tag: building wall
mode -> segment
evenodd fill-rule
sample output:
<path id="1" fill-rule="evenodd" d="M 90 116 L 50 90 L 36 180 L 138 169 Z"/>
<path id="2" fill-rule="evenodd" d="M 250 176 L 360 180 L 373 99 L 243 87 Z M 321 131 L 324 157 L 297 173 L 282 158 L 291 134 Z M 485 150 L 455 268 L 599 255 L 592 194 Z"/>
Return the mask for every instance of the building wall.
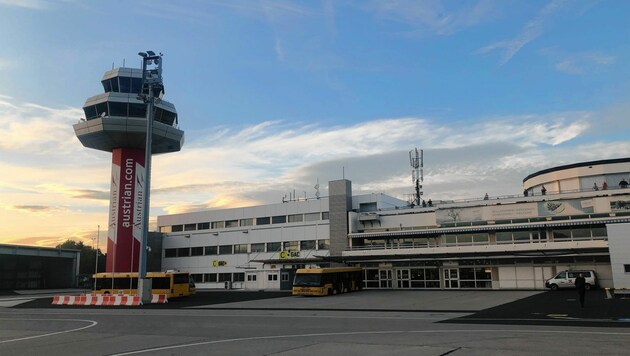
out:
<path id="1" fill-rule="evenodd" d="M 22 289 L 63 288 L 76 287 L 77 283 L 76 279 L 79 269 L 79 263 L 80 251 L 74 250 L 13 245 L 0 245 L 0 288 L 5 290 Z"/>
<path id="2" fill-rule="evenodd" d="M 347 235 L 349 231 L 348 217 L 348 212 L 352 207 L 352 195 L 351 182 L 347 180 L 339 180 L 329 182 L 330 216 L 330 238 L 331 242 L 330 251 L 331 255 L 339 257 L 348 245 Z"/>
<path id="3" fill-rule="evenodd" d="M 614 288 L 630 288 L 630 223 L 625 223 L 621 224 L 611 224 L 608 226 L 609 236 L 609 244 L 612 274 L 613 284 Z"/>
<path id="4" fill-rule="evenodd" d="M 544 185 L 547 190 L 547 194 L 567 192 L 592 189 L 594 182 L 601 189 L 605 181 L 610 189 L 617 188 L 620 181 L 624 179 L 628 182 L 630 178 L 630 159 L 625 161 L 621 160 L 607 160 L 610 161 L 615 161 L 615 163 L 604 161 L 593 162 L 593 164 L 586 163 L 580 166 L 570 167 L 563 169 L 559 166 L 557 170 L 552 169 L 548 172 L 540 174 L 524 180 L 523 184 L 525 189 L 536 194 L 540 194 L 540 189 Z"/>
<path id="5" fill-rule="evenodd" d="M 276 289 L 290 284 L 288 279 L 295 268 L 317 261 L 317 256 L 342 258 L 345 263 L 364 266 L 371 279 L 370 286 L 378 288 L 450 288 L 459 285 L 445 274 L 452 272 L 465 275 L 461 285 L 487 289 L 544 289 L 545 281 L 564 269 L 593 269 L 602 288 L 625 283 L 628 273 L 619 274 L 619 269 L 630 263 L 626 257 L 630 239 L 624 234 L 630 213 L 630 189 L 620 189 L 603 192 L 583 191 L 544 196 L 514 197 L 488 201 L 440 202 L 431 207 L 407 207 L 404 202 L 382 194 L 367 194 L 353 197 L 350 180 L 329 181 L 329 196 L 318 200 L 201 212 L 158 217 L 158 225 L 167 235 L 164 241 L 165 251 L 240 244 L 248 247 L 238 253 L 163 258 L 164 269 L 180 269 L 199 275 L 218 273 L 243 273 L 245 279 L 234 284 L 237 288 L 258 289 Z M 196 230 L 164 231 L 177 225 L 183 226 L 241 219 L 299 214 L 321 213 L 321 220 L 231 227 L 213 227 Z M 583 176 L 566 177 L 547 181 L 559 190 L 584 181 Z M 293 242 L 329 240 L 327 248 L 298 249 Z M 254 252 L 254 244 L 282 243 L 280 251 Z M 199 285 L 212 288 L 222 287 L 222 282 L 218 281 Z M 613 174 L 616 169 L 601 169 L 604 174 Z M 579 170 L 570 174 L 584 174 Z"/>
<path id="6" fill-rule="evenodd" d="M 243 208 L 198 212 L 158 217 L 158 227 L 164 232 L 162 270 L 174 269 L 189 272 L 202 279 L 196 283 L 201 288 L 224 288 L 224 281 L 218 280 L 222 276 L 245 276 L 240 280 L 231 280 L 233 288 L 262 289 L 279 289 L 283 278 L 289 278 L 279 271 L 283 268 L 291 269 L 295 266 L 294 260 L 301 260 L 300 265 L 316 259 L 316 256 L 329 256 L 330 241 L 328 198 L 323 198 Z M 224 224 L 229 221 L 237 221 L 243 219 L 252 219 L 253 225 L 228 227 Z M 268 223 L 257 225 L 257 218 L 268 218 Z M 221 247 L 232 246 L 230 252 L 224 253 L 220 251 Z M 302 221 L 289 221 L 289 216 L 300 216 Z M 265 251 L 257 252 L 253 247 L 259 247 L 265 245 Z M 287 218 L 285 222 L 274 222 L 274 217 L 281 219 Z M 267 250 L 272 245 L 280 246 L 278 250 Z M 193 251 L 204 251 L 201 255 L 193 256 Z M 314 241 L 315 247 L 301 246 Z M 171 231 L 177 226 L 181 227 L 181 231 Z M 177 251 L 177 256 L 171 257 L 172 251 Z M 180 251 L 184 251 L 186 256 L 179 256 Z M 206 253 L 206 248 L 216 251 Z M 271 264 L 263 261 L 277 261 Z M 213 276 L 217 277 L 216 281 L 212 280 Z M 319 245 L 326 242 L 326 246 Z"/>

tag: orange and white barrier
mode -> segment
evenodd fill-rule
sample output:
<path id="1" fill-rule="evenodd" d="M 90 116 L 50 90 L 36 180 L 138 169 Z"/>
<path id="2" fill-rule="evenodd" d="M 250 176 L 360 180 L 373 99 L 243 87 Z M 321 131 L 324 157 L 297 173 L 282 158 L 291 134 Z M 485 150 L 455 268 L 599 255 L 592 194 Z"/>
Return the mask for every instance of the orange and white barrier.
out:
<path id="1" fill-rule="evenodd" d="M 138 295 L 81 295 L 79 296 L 54 296 L 52 304 L 55 305 L 83 305 L 106 306 L 136 306 L 143 305 Z"/>
<path id="2" fill-rule="evenodd" d="M 154 304 L 159 304 L 168 303 L 167 295 L 163 294 L 153 294 L 152 297 L 151 303 Z"/>

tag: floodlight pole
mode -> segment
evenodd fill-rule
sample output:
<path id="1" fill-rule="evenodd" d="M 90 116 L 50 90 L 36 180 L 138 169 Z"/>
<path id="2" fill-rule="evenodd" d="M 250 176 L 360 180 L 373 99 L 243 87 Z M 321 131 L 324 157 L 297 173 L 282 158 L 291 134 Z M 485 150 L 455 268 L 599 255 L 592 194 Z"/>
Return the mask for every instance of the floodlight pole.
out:
<path id="1" fill-rule="evenodd" d="M 162 58 L 161 54 L 156 56 L 151 50 L 146 53 L 142 52 L 138 54 L 143 57 L 143 76 L 142 91 L 139 96 L 147 105 L 146 145 L 145 148 L 145 178 L 143 190 L 143 207 L 142 230 L 142 237 L 139 254 L 138 287 L 138 294 L 142 302 L 147 303 L 151 301 L 151 281 L 146 278 L 147 253 L 150 205 L 151 158 L 152 156 L 152 140 L 155 98 L 154 93 L 154 84 L 157 84 L 162 91 L 163 89 L 161 73 Z M 148 74 L 147 65 L 153 62 L 159 67 L 156 71 L 152 70 Z M 148 88 L 148 97 L 143 92 L 146 85 Z"/>
<path id="2" fill-rule="evenodd" d="M 98 272 L 98 260 L 99 250 L 98 245 L 99 247 L 100 229 L 100 225 L 97 225 L 97 233 L 95 251 L 95 267 L 94 286 L 94 291 L 96 291 L 96 275 Z"/>

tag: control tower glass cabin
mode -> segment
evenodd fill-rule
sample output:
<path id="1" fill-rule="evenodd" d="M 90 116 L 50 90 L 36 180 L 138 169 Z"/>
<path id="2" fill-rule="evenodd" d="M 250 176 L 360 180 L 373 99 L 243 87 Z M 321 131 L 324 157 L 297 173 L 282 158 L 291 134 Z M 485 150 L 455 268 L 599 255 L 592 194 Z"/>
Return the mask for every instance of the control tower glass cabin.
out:
<path id="1" fill-rule="evenodd" d="M 112 152 L 112 162 L 106 272 L 138 272 L 140 243 L 142 238 L 143 204 L 143 190 L 145 179 L 145 151 L 147 123 L 147 104 L 137 96 L 142 90 L 142 69 L 130 68 L 117 68 L 105 73 L 101 82 L 105 93 L 88 98 L 83 106 L 86 118 L 73 126 L 76 136 L 85 147 Z M 178 128 L 178 117 L 174 105 L 162 99 L 156 99 L 154 119 L 152 131 L 152 155 L 180 151 L 184 141 L 184 132 Z"/>

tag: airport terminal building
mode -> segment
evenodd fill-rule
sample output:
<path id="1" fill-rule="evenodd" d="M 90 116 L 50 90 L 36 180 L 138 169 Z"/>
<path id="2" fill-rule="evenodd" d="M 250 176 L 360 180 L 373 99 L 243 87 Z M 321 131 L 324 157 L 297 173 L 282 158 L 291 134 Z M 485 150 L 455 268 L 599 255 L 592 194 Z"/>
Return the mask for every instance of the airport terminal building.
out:
<path id="1" fill-rule="evenodd" d="M 579 163 L 546 169 L 532 174 L 523 180 L 523 194 L 456 201 L 435 201 L 426 206 L 412 206 L 408 202 L 382 194 L 352 195 L 351 181 L 345 180 L 330 181 L 328 197 L 294 200 L 282 203 L 241 208 L 214 210 L 158 216 L 158 230 L 163 233 L 162 268 L 190 271 L 200 288 L 289 289 L 295 269 L 310 266 L 356 265 L 364 268 L 365 288 L 398 289 L 544 289 L 545 280 L 566 269 L 595 270 L 601 287 L 630 288 L 630 190 L 627 186 L 630 179 L 630 158 L 623 158 Z"/>

